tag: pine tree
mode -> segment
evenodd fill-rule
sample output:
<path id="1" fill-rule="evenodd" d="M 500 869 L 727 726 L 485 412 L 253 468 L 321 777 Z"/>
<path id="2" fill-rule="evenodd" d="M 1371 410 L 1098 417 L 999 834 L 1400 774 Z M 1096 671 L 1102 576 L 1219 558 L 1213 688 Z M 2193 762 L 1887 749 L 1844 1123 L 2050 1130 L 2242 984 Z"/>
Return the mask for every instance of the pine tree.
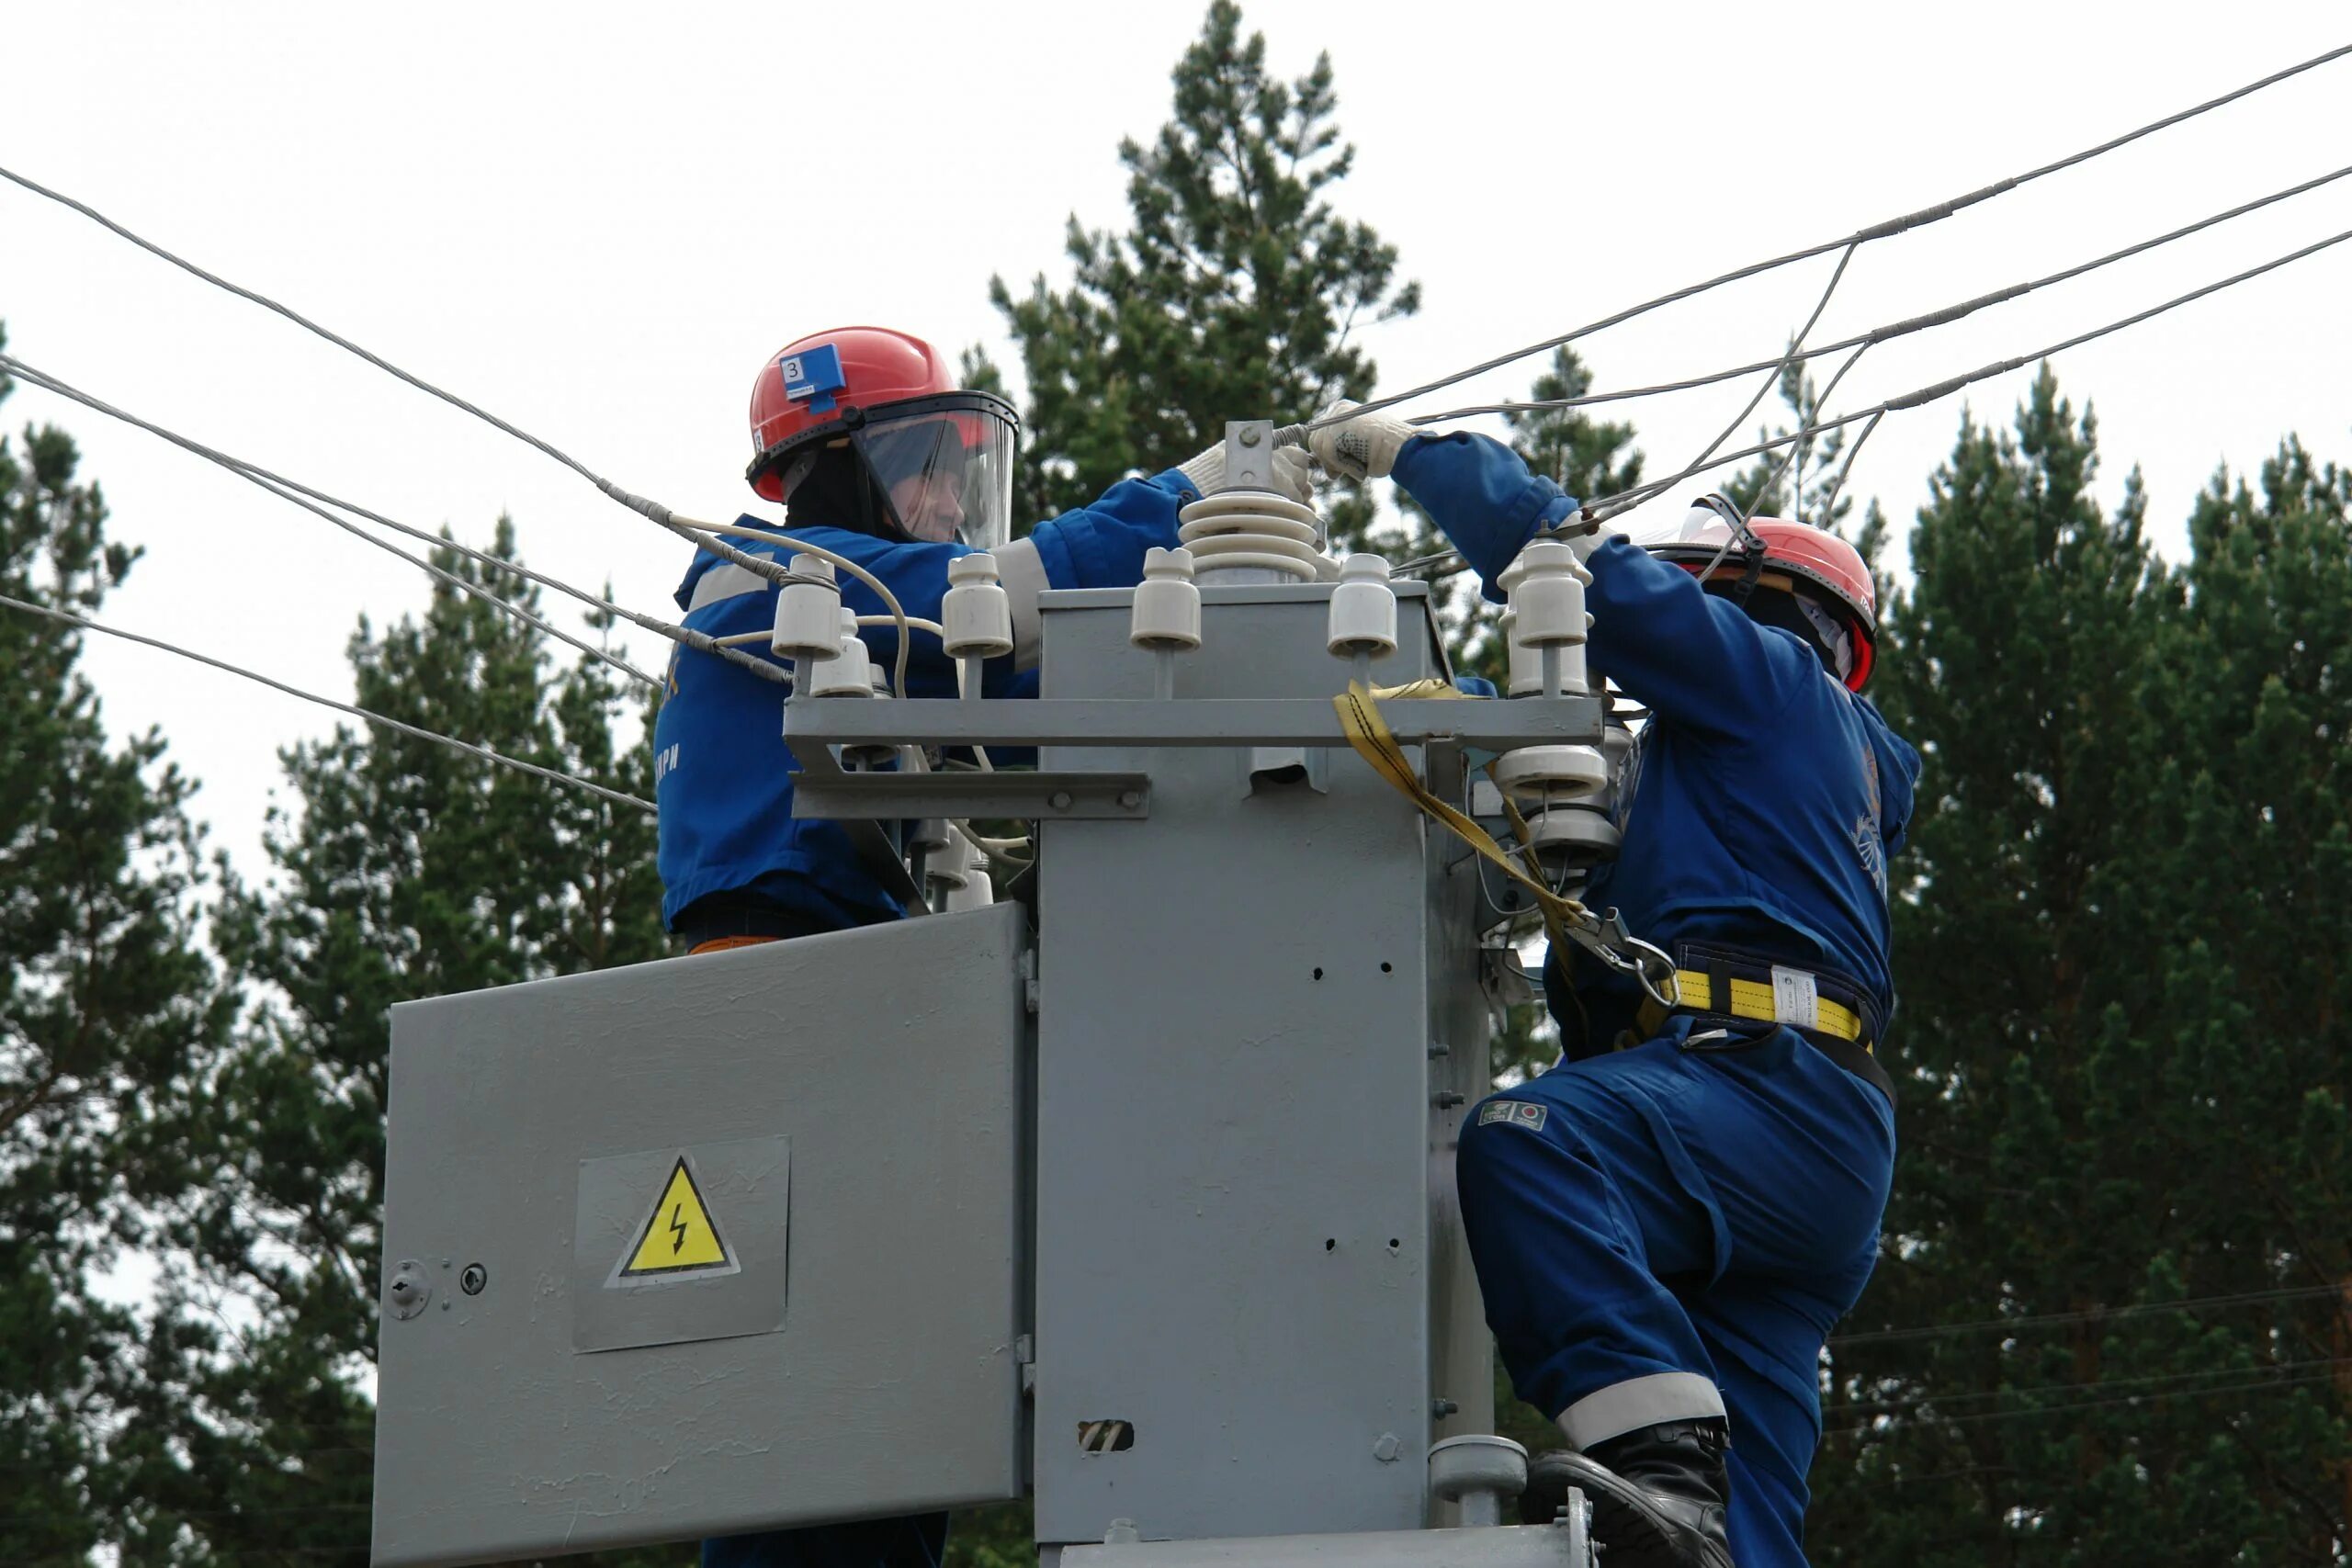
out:
<path id="1" fill-rule="evenodd" d="M 2313 879 L 2294 913 L 2261 921 L 2298 880 L 2323 876 L 2342 818 L 2332 804 L 2334 669 L 2352 621 L 2340 479 L 2282 458 L 2266 507 L 2217 491 L 2199 507 L 2197 561 L 2168 581 L 2145 547 L 2136 480 L 2110 519 L 2088 497 L 2096 442 L 2043 372 L 2009 437 L 1967 423 L 1911 538 L 1916 583 L 1892 613 L 1881 702 L 1924 751 L 1927 770 L 1896 917 L 1899 1010 L 1890 1038 L 1904 1080 L 1897 1177 L 1879 1271 L 1826 1372 L 1827 1439 L 1815 1471 L 1816 1559 L 1826 1563 L 2340 1562 L 2345 1403 L 2325 1361 L 2342 1323 L 2336 1299 L 2255 1294 L 2343 1280 L 2347 1214 L 2332 1172 L 2343 1156 L 2342 1039 L 2329 1039 L 2325 996 L 2343 939 Z"/>
<path id="2" fill-rule="evenodd" d="M 1288 85 L 1269 74 L 1263 34 L 1242 35 L 1239 6 L 1217 0 L 1173 72 L 1173 116 L 1149 146 L 1122 141 L 1132 228 L 1118 235 L 1069 221 L 1066 248 L 1076 276 L 1067 292 L 1051 290 L 1041 274 L 1019 299 L 997 277 L 989 290 L 1020 347 L 1028 393 L 1019 512 L 1029 521 L 1084 504 L 1125 474 L 1174 465 L 1221 436 L 1227 420 L 1270 417 L 1284 423 L 1306 419 L 1336 397 L 1369 397 L 1375 366 L 1351 340 L 1356 327 L 1417 311 L 1419 286 L 1396 281 L 1396 252 L 1368 225 L 1341 219 L 1329 197 L 1353 165 L 1354 148 L 1340 143 L 1333 73 L 1328 55 Z M 1334 521 L 1360 530 L 1370 513 L 1360 502 Z"/>
<path id="3" fill-rule="evenodd" d="M 165 1279 L 133 1392 L 140 1417 L 119 1441 L 120 1537 L 127 1561 L 367 1561 L 374 1415 L 361 1372 L 374 1361 L 379 1278 L 390 1005 L 657 956 L 662 952 L 650 817 L 402 734 L 342 728 L 281 754 L 300 807 L 277 812 L 266 844 L 277 874 L 261 886 L 229 879 L 215 922 L 220 949 L 246 987 L 247 1015 L 191 1093 L 172 1134 L 196 1183 L 170 1210 L 169 1239 L 189 1260 L 186 1274 Z M 378 633 L 363 619 L 349 646 L 360 706 L 650 799 L 650 759 L 642 746 L 617 750 L 612 728 L 627 699 L 600 663 L 551 671 L 544 636 L 443 583 L 424 615 Z M 436 565 L 534 609 L 538 595 L 452 550 L 435 551 Z M 502 518 L 492 554 L 514 558 L 512 527 Z M 678 1562 L 685 1548 L 638 1560 Z"/>
<path id="4" fill-rule="evenodd" d="M 194 785 L 170 764 L 157 732 L 111 744 L 93 686 L 79 668 L 84 634 L 54 621 L 0 606 L 0 1560 L 21 1562 L 79 1559 L 102 1539 L 97 1506 L 107 1490 L 107 1436 L 116 1420 L 110 1369 L 134 1351 L 133 1316 L 93 1295 L 92 1280 L 141 1234 L 140 1205 L 153 1185 L 134 1157 L 161 1111 L 225 1022 L 216 976 L 196 936 L 199 839 L 186 812 Z M 139 552 L 106 539 L 107 509 L 97 485 L 79 479 L 79 452 L 65 431 L 46 426 L 26 428 L 21 451 L 0 436 L 0 594 L 87 615 L 130 570 Z"/>

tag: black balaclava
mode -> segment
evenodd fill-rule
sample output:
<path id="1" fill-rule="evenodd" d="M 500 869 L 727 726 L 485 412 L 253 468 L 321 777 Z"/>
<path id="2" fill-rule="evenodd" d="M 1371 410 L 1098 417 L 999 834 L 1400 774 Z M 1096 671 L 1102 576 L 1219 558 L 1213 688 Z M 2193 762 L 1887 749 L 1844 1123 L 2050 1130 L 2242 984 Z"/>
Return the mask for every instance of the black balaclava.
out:
<path id="1" fill-rule="evenodd" d="M 1794 634 L 1821 661 L 1825 670 L 1834 678 L 1838 676 L 1835 651 L 1826 645 L 1818 630 L 1803 612 L 1792 592 L 1758 587 L 1746 597 L 1745 612 L 1757 622 Z M 1737 581 L 1727 576 L 1709 584 L 1709 592 L 1737 602 Z"/>
<path id="2" fill-rule="evenodd" d="M 904 540 L 907 536 L 897 523 L 892 508 L 865 464 L 849 445 L 820 448 L 808 473 L 795 486 L 786 501 L 786 526 L 830 526 L 887 539 Z"/>

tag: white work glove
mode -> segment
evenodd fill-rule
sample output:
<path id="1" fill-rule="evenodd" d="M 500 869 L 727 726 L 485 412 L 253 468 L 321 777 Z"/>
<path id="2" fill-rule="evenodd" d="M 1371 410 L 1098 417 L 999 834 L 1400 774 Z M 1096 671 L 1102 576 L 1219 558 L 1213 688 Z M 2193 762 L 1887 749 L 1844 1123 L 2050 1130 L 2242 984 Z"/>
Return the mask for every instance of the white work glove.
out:
<path id="1" fill-rule="evenodd" d="M 1385 409 L 1313 429 L 1307 439 L 1316 459 L 1329 475 L 1360 480 L 1387 477 L 1404 443 L 1426 432 Z M 1345 415 L 1359 405 L 1343 399 L 1317 415 L 1318 422 Z"/>
<path id="2" fill-rule="evenodd" d="M 1312 468 L 1307 452 L 1298 447 L 1275 447 L 1271 457 L 1272 490 L 1300 504 L 1310 504 L 1312 493 Z M 1226 444 L 1221 440 L 1179 466 L 1180 470 L 1202 495 L 1207 496 L 1225 487 L 1226 478 Z"/>
<path id="3" fill-rule="evenodd" d="M 1615 522 L 1588 523 L 1580 513 L 1552 531 L 1550 536 L 1568 545 L 1579 564 L 1585 564 L 1599 548 L 1610 539 L 1625 536 L 1626 531 Z"/>

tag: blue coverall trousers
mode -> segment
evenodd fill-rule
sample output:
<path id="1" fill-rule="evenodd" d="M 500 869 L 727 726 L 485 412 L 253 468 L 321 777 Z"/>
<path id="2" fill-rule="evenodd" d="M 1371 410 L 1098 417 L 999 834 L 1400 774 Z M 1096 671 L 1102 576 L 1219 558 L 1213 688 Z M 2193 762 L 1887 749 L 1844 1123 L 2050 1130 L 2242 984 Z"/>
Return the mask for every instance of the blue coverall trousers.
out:
<path id="1" fill-rule="evenodd" d="M 1498 1347 L 1521 1397 L 1556 1419 L 1580 1448 L 1658 1422 L 1713 1415 L 1713 1384 L 1729 1424 L 1730 1545 L 1741 1568 L 1803 1568 L 1806 1476 L 1819 1437 L 1818 1356 L 1830 1327 L 1856 1301 L 1872 1269 L 1894 1152 L 1892 1106 L 1875 1088 L 1838 1067 L 1791 1029 L 1765 1024 L 1726 1035 L 1676 1018 L 1662 1036 L 1629 1050 L 1572 1062 L 1483 1102 L 1463 1131 L 1456 1167 L 1465 1227 Z"/>

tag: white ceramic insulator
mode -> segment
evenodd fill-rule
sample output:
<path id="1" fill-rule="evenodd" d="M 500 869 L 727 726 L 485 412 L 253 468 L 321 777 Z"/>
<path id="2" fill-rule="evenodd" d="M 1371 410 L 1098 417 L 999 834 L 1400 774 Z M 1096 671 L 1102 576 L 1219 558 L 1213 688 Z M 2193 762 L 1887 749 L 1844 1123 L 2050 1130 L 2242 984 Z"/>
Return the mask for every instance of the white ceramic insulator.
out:
<path id="1" fill-rule="evenodd" d="M 1618 858 L 1621 836 L 1609 816 L 1584 806 L 1561 806 L 1529 816 L 1528 843 L 1541 857 L 1555 863 L 1570 863 L 1589 866 Z"/>
<path id="2" fill-rule="evenodd" d="M 1343 564 L 1340 581 L 1334 589 L 1329 609 L 1328 645 L 1329 652 L 1344 658 L 1365 652 L 1382 656 L 1395 652 L 1397 645 L 1397 613 L 1396 593 L 1390 585 L 1388 562 L 1378 554 L 1352 553 Z"/>
<path id="3" fill-rule="evenodd" d="M 1179 543 L 1194 554 L 1200 581 L 1232 584 L 1329 581 L 1338 570 L 1323 552 L 1326 527 L 1315 510 L 1275 492 L 1237 489 L 1218 491 L 1186 505 L 1179 513 Z"/>
<path id="4" fill-rule="evenodd" d="M 788 567 L 795 575 L 821 581 L 786 583 L 777 595 L 771 645 L 774 654 L 804 664 L 834 660 L 840 651 L 838 629 L 842 602 L 831 561 L 801 553 L 791 558 Z"/>
<path id="5" fill-rule="evenodd" d="M 960 884 L 948 888 L 943 912 L 951 914 L 987 907 L 994 902 L 992 880 L 989 873 L 976 867 L 967 872 Z"/>
<path id="6" fill-rule="evenodd" d="M 1525 570 L 1510 592 L 1510 604 L 1517 615 L 1514 635 L 1518 642 L 1531 648 L 1563 647 L 1584 642 L 1589 622 L 1584 604 L 1584 587 L 1589 577 L 1567 546 L 1546 541 L 1529 546 L 1519 559 Z"/>
<path id="7" fill-rule="evenodd" d="M 1540 694 L 1542 691 L 1542 655 L 1537 649 L 1522 646 L 1510 637 L 1515 616 L 1505 615 L 1505 637 L 1509 658 L 1508 695 L 1512 697 Z M 1559 647 L 1555 653 L 1563 695 L 1590 695 L 1586 645 L 1569 644 Z"/>
<path id="8" fill-rule="evenodd" d="M 857 634 L 854 612 L 842 608 L 836 615 L 835 658 L 813 667 L 812 696 L 875 698 L 876 675 L 865 645 Z"/>
<path id="9" fill-rule="evenodd" d="M 1143 581 L 1137 586 L 1133 604 L 1130 639 L 1135 646 L 1149 650 L 1163 649 L 1196 649 L 1202 643 L 1201 593 L 1193 580 L 1194 561 L 1188 549 L 1152 547 L 1145 558 Z"/>
<path id="10" fill-rule="evenodd" d="M 1520 803 L 1564 804 L 1590 797 L 1608 789 L 1611 780 L 1609 762 L 1597 747 L 1574 745 L 1555 745 L 1517 749 L 1502 755 L 1494 765 L 1494 778 L 1497 785 Z"/>
<path id="11" fill-rule="evenodd" d="M 986 552 L 976 552 L 953 559 L 946 571 L 949 586 L 943 599 L 944 651 L 951 658 L 980 657 L 992 658 L 1011 653 L 1014 647 L 1009 595 L 1000 584 L 994 556 Z"/>

